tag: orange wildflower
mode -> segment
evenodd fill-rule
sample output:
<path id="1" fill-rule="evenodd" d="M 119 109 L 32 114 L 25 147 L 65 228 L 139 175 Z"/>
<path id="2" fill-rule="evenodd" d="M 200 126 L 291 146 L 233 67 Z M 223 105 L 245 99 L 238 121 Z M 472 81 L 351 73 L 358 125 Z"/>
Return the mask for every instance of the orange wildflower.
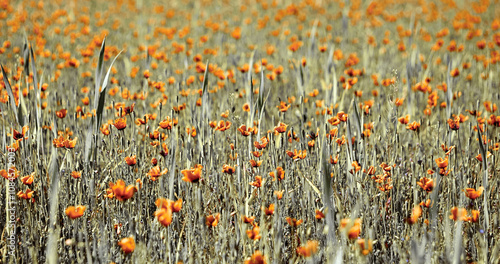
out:
<path id="1" fill-rule="evenodd" d="M 259 226 L 255 225 L 251 230 L 247 230 L 246 232 L 249 239 L 255 240 L 259 240 L 261 237 L 261 235 L 259 235 L 260 230 Z"/>
<path id="2" fill-rule="evenodd" d="M 163 207 L 154 212 L 154 216 L 157 217 L 158 222 L 162 224 L 162 225 L 166 227 L 170 225 L 172 222 L 172 211 L 171 207 L 163 208 Z"/>
<path id="3" fill-rule="evenodd" d="M 286 217 L 286 220 L 289 225 L 293 227 L 296 227 L 303 223 L 303 220 L 298 220 L 294 218 Z"/>
<path id="4" fill-rule="evenodd" d="M 266 148 L 266 147 L 269 142 L 270 141 L 266 138 L 268 137 L 263 137 L 259 140 L 263 143 L 258 142 L 260 141 L 256 141 L 255 140 L 254 145 L 258 150 L 264 149 L 262 148 Z"/>
<path id="5" fill-rule="evenodd" d="M 422 209 L 420 205 L 416 205 L 412 210 L 411 216 L 407 219 L 408 223 L 411 224 L 415 224 L 418 220 L 420 217 L 422 213 Z"/>
<path id="6" fill-rule="evenodd" d="M 124 253 L 127 254 L 132 253 L 135 249 L 135 241 L 133 237 L 126 237 L 128 238 L 124 238 L 119 241 L 118 244 L 121 248 Z"/>
<path id="7" fill-rule="evenodd" d="M 315 218 L 319 220 L 323 219 L 325 216 L 325 214 L 320 210 L 316 209 L 315 212 Z"/>
<path id="8" fill-rule="evenodd" d="M 407 129 L 415 131 L 418 131 L 420 127 L 420 123 L 416 121 L 413 122 L 409 124 L 408 123 Z"/>
<path id="9" fill-rule="evenodd" d="M 196 164 L 194 168 L 182 170 L 181 172 L 184 176 L 182 179 L 183 181 L 195 183 L 199 181 L 201 177 L 201 174 L 203 166 L 199 164 Z"/>
<path id="10" fill-rule="evenodd" d="M 70 206 L 65 209 L 65 213 L 69 218 L 74 219 L 81 217 L 84 213 L 86 209 L 86 207 L 81 205 L 76 205 L 78 206 Z"/>
<path id="11" fill-rule="evenodd" d="M 0 173 L 1 176 L 8 180 L 11 180 L 10 176 L 13 176 L 12 179 L 13 180 L 18 178 L 20 174 L 18 170 L 14 167 L 11 167 L 7 170 L 1 170 Z"/>
<path id="12" fill-rule="evenodd" d="M 274 127 L 274 131 L 276 134 L 280 133 L 284 133 L 286 131 L 287 127 L 287 125 L 281 122 L 279 122 L 278 126 Z"/>
<path id="13" fill-rule="evenodd" d="M 373 250 L 373 241 L 371 240 L 359 239 L 358 238 L 357 243 L 360 247 L 361 253 L 366 256 L 367 255 Z"/>
<path id="14" fill-rule="evenodd" d="M 496 111 L 497 109 L 497 105 L 493 103 L 492 105 L 491 101 L 485 101 L 483 104 L 488 112 L 492 113 Z"/>
<path id="15" fill-rule="evenodd" d="M 405 125 L 409 123 L 409 121 L 410 115 L 406 115 L 406 116 L 398 118 L 398 120 L 401 124 Z"/>
<path id="16" fill-rule="evenodd" d="M 435 160 L 439 168 L 444 169 L 446 169 L 448 166 L 448 156 L 446 156 L 444 160 L 443 158 L 438 158 Z"/>
<path id="17" fill-rule="evenodd" d="M 246 223 L 250 224 L 255 220 L 255 216 L 250 217 L 244 216 L 242 218 L 244 223 Z"/>
<path id="18" fill-rule="evenodd" d="M 471 214 L 470 221 L 474 222 L 478 222 L 479 218 L 480 211 L 478 210 L 471 210 Z"/>
<path id="19" fill-rule="evenodd" d="M 220 131 L 222 132 L 230 128 L 232 124 L 230 121 L 227 121 L 221 120 L 215 128 L 216 131 Z"/>
<path id="20" fill-rule="evenodd" d="M 34 172 L 29 175 L 22 177 L 21 180 L 23 183 L 23 184 L 27 185 L 31 185 L 33 183 L 34 179 L 35 172 Z M 8 180 L 8 177 L 7 178 Z"/>
<path id="21" fill-rule="evenodd" d="M 125 182 L 121 179 L 116 182 L 116 184 L 111 182 L 109 183 L 110 189 L 109 189 L 112 194 L 111 198 L 114 197 L 118 200 L 120 201 L 124 201 L 130 199 L 137 190 L 136 186 L 130 185 L 126 186 Z"/>
<path id="22" fill-rule="evenodd" d="M 418 185 L 425 191 L 429 193 L 433 190 L 434 184 L 433 180 L 425 177 L 422 177 L 418 183 L 417 181 L 417 185 Z"/>
<path id="23" fill-rule="evenodd" d="M 113 121 L 115 122 L 113 124 L 118 130 L 122 130 L 126 128 L 126 119 L 124 118 L 117 118 L 117 119 Z"/>
<path id="24" fill-rule="evenodd" d="M 255 132 L 257 132 L 255 131 L 257 130 L 252 127 L 248 127 L 247 129 L 246 125 L 242 125 L 237 129 L 244 137 L 245 135 L 245 137 L 250 135 Z"/>
<path id="25" fill-rule="evenodd" d="M 169 170 L 165 168 L 162 172 L 159 166 L 154 166 L 156 167 L 151 168 L 149 172 L 147 174 L 151 179 L 152 181 L 156 181 L 159 177 L 167 173 L 168 171 Z"/>
<path id="26" fill-rule="evenodd" d="M 100 128 L 100 130 L 102 134 L 107 136 L 108 135 L 110 134 L 109 125 L 110 124 L 103 124 Z"/>
<path id="27" fill-rule="evenodd" d="M 255 181 L 250 183 L 250 185 L 255 186 L 253 187 L 260 188 L 262 185 L 263 181 L 261 176 L 255 176 Z"/>
<path id="28" fill-rule="evenodd" d="M 307 155 L 307 151 L 305 150 L 297 151 L 297 149 L 294 149 L 294 151 L 286 151 L 287 155 L 294 160 L 300 159 L 304 159 Z"/>
<path id="29" fill-rule="evenodd" d="M 297 247 L 296 251 L 298 255 L 305 257 L 309 257 L 316 253 L 318 251 L 319 247 L 319 243 L 318 241 L 314 241 L 311 240 L 307 241 L 306 245 Z"/>
<path id="30" fill-rule="evenodd" d="M 244 261 L 244 264 L 267 264 L 265 256 L 259 251 L 258 250 L 254 252 L 251 257 L 250 257 Z"/>
<path id="31" fill-rule="evenodd" d="M 71 174 L 72 177 L 76 179 L 81 178 L 81 172 L 77 171 L 73 171 Z"/>
<path id="32" fill-rule="evenodd" d="M 483 185 L 476 190 L 473 188 L 466 188 L 464 192 L 465 192 L 466 197 L 470 198 L 470 199 L 474 200 L 481 196 L 484 190 L 484 189 Z"/>
<path id="33" fill-rule="evenodd" d="M 76 145 L 77 139 L 79 138 L 75 138 L 72 140 L 68 138 L 63 141 L 63 146 L 67 149 L 73 149 Z"/>
<path id="34" fill-rule="evenodd" d="M 467 216 L 467 212 L 465 208 L 461 208 L 453 207 L 451 210 L 451 214 L 449 217 L 449 218 L 454 220 L 455 221 L 461 220 L 462 221 L 468 221 L 469 219 Z"/>
<path id="35" fill-rule="evenodd" d="M 265 214 L 269 216 L 269 215 L 273 215 L 274 213 L 275 206 L 274 204 L 270 204 L 269 207 L 265 208 L 263 208 Z"/>
<path id="36" fill-rule="evenodd" d="M 340 121 L 345 122 L 347 121 L 348 115 L 349 114 L 347 114 L 342 111 L 341 111 L 337 113 L 337 117 L 338 117 Z"/>
<path id="37" fill-rule="evenodd" d="M 449 125 L 450 129 L 454 130 L 458 130 L 460 126 L 459 123 L 460 125 L 460 118 L 461 117 L 457 116 L 453 119 L 448 119 L 447 121 Z"/>
<path id="38" fill-rule="evenodd" d="M 235 168 L 230 166 L 230 165 L 225 164 L 224 163 L 222 172 L 229 174 L 231 174 L 235 173 Z"/>
<path id="39" fill-rule="evenodd" d="M 279 110 L 279 112 L 285 112 L 289 109 L 291 105 L 289 103 L 287 106 L 286 102 L 282 101 L 280 101 L 280 105 L 277 106 L 277 107 Z"/>
<path id="40" fill-rule="evenodd" d="M 58 111 L 56 111 L 56 116 L 62 119 L 63 117 L 64 119 L 67 114 L 67 110 L 66 109 L 62 109 Z"/>
<path id="41" fill-rule="evenodd" d="M 19 198 L 24 199 L 28 199 L 32 198 L 32 197 L 34 193 L 34 191 L 32 191 L 32 190 L 28 188 L 24 193 L 21 191 L 18 192 L 17 195 Z"/>
<path id="42" fill-rule="evenodd" d="M 132 166 L 134 166 L 137 162 L 136 155 L 132 155 L 134 156 L 126 157 L 124 159 L 127 164 L 127 165 Z"/>
<path id="43" fill-rule="evenodd" d="M 210 226 L 214 227 L 218 225 L 218 223 L 220 220 L 220 213 L 215 214 L 217 215 L 210 215 L 206 217 L 206 225 L 210 227 Z"/>
<path id="44" fill-rule="evenodd" d="M 361 226 L 362 220 L 359 218 L 355 219 L 354 222 L 350 221 L 352 220 L 348 218 L 341 220 L 340 227 L 341 230 L 345 230 L 349 239 L 354 239 L 358 237 L 361 231 Z"/>

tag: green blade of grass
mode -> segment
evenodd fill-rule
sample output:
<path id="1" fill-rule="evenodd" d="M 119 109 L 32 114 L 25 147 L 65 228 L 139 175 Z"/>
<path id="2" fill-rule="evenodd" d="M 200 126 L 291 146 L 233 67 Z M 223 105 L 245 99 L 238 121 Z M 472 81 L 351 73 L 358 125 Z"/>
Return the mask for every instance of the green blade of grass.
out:
<path id="1" fill-rule="evenodd" d="M 13 114 L 17 117 L 16 118 L 17 124 L 20 124 L 19 116 L 16 114 L 18 113 L 17 106 L 15 102 L 15 98 L 9 81 L 7 77 L 7 75 L 3 67 L 3 65 L 0 65 L 3 77 L 3 80 L 9 96 L 9 103 L 11 106 Z"/>
<path id="2" fill-rule="evenodd" d="M 94 105 L 94 109 L 97 109 L 98 103 L 99 92 L 100 92 L 101 79 L 103 68 L 104 55 L 105 47 L 105 37 L 102 42 L 100 51 L 98 59 L 98 63 L 96 68 L 95 77 L 95 84 Z"/>
<path id="3" fill-rule="evenodd" d="M 106 89 L 108 84 L 109 78 L 109 76 L 111 72 L 112 67 L 116 60 L 123 51 L 123 49 L 114 59 L 110 65 L 107 72 L 102 84 L 102 88 L 99 94 L 98 104 L 96 109 L 97 125 L 97 127 L 96 131 L 100 126 L 102 115 L 104 109 L 104 105 L 106 94 Z"/>

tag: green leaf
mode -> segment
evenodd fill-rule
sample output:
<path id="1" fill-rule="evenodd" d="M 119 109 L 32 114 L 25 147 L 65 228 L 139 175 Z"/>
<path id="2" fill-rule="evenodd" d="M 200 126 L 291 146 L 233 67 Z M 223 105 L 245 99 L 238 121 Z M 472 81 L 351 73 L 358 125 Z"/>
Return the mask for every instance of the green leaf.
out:
<path id="1" fill-rule="evenodd" d="M 104 108 L 104 103 L 106 94 L 106 90 L 108 83 L 109 76 L 113 65 L 118 57 L 123 51 L 123 49 L 114 59 L 109 67 L 106 75 L 102 84 L 102 88 L 99 95 L 98 104 L 96 111 L 97 121 L 97 130 L 100 126 L 100 125 Z"/>
<path id="2" fill-rule="evenodd" d="M 206 90 L 207 89 L 208 79 L 208 71 L 209 61 L 207 61 L 204 74 L 204 78 L 202 86 L 202 91 L 204 95 Z"/>
<path id="3" fill-rule="evenodd" d="M 201 119 L 204 120 L 208 117 L 205 116 L 207 115 L 208 107 L 208 94 L 207 90 L 208 84 L 208 69 L 209 61 L 207 61 L 205 68 L 204 77 L 202 85 L 202 115 Z"/>
<path id="4" fill-rule="evenodd" d="M 102 43 L 100 52 L 98 60 L 98 64 L 96 69 L 95 78 L 95 92 L 94 109 L 98 109 L 97 108 L 99 93 L 99 88 L 101 84 L 101 79 L 103 67 L 104 54 L 105 46 L 105 38 L 104 38 Z"/>
<path id="5" fill-rule="evenodd" d="M 92 144 L 92 138 L 93 132 L 94 116 L 92 116 L 91 121 L 91 122 L 88 127 L 86 135 L 85 145 L 84 154 L 85 159 L 85 163 L 87 163 L 91 160 L 90 159 Z"/>
<path id="6" fill-rule="evenodd" d="M 29 43 L 27 39 L 28 38 L 25 38 L 25 42 L 23 45 L 23 53 L 24 65 L 24 69 L 26 76 L 29 76 L 30 71 L 29 68 L 30 62 L 29 64 L 30 54 Z"/>
<path id="7" fill-rule="evenodd" d="M 9 97 L 9 102 L 11 106 L 13 112 L 16 117 L 16 120 L 19 125 L 19 119 L 18 115 L 16 115 L 18 113 L 17 106 L 15 102 L 15 98 L 9 81 L 7 77 L 7 75 L 3 67 L 3 65 L 0 65 L 3 77 L 4 83 L 8 93 Z"/>

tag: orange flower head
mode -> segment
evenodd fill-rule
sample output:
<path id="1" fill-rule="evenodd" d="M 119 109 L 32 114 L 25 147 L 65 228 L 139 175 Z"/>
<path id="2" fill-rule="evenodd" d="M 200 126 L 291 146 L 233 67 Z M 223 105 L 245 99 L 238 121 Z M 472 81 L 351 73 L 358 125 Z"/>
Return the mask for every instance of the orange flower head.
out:
<path id="1" fill-rule="evenodd" d="M 478 222 L 480 213 L 480 211 L 476 210 L 471 210 L 471 219 L 469 219 L 473 222 Z"/>
<path id="2" fill-rule="evenodd" d="M 274 127 L 274 131 L 276 134 L 280 133 L 284 133 L 286 131 L 287 127 L 287 125 L 281 122 L 277 125 L 279 126 Z"/>
<path id="3" fill-rule="evenodd" d="M 279 112 L 287 112 L 287 111 L 290 107 L 291 105 L 290 104 L 286 105 L 288 104 L 284 101 L 280 101 L 280 105 L 277 106 L 277 107 L 279 110 Z"/>
<path id="4" fill-rule="evenodd" d="M 76 179 L 81 178 L 81 172 L 77 171 L 73 171 L 71 174 L 72 177 Z"/>
<path id="5" fill-rule="evenodd" d="M 118 244 L 121 248 L 124 253 L 127 254 L 132 253 L 135 249 L 135 242 L 133 237 L 126 237 L 128 238 L 124 238 L 119 241 Z"/>
<path id="6" fill-rule="evenodd" d="M 150 176 L 151 180 L 154 181 L 155 181 L 160 177 L 168 172 L 168 169 L 165 168 L 162 172 L 159 166 L 154 166 L 156 167 L 151 168 L 147 175 Z"/>
<path id="7" fill-rule="evenodd" d="M 468 221 L 467 212 L 465 208 L 461 208 L 453 207 L 451 210 L 451 214 L 449 217 L 449 218 L 454 220 L 455 221 L 461 220 L 462 221 Z"/>
<path id="8" fill-rule="evenodd" d="M 210 227 L 210 226 L 214 227 L 218 225 L 218 223 L 220 220 L 220 214 L 218 213 L 215 215 L 210 215 L 206 217 L 206 225 Z"/>
<path id="9" fill-rule="evenodd" d="M 166 208 L 162 207 L 161 208 L 156 211 L 155 210 L 154 216 L 157 217 L 158 222 L 162 224 L 162 225 L 166 227 L 170 225 L 172 222 L 172 211 L 171 207 Z"/>
<path id="10" fill-rule="evenodd" d="M 415 224 L 418 220 L 420 217 L 422 213 L 422 209 L 420 205 L 416 205 L 412 210 L 411 216 L 407 219 L 408 223 L 411 224 Z"/>
<path id="11" fill-rule="evenodd" d="M 325 214 L 321 211 L 317 209 L 315 211 L 315 218 L 319 220 L 323 219 L 324 217 L 325 219 Z"/>
<path id="12" fill-rule="evenodd" d="M 415 131 L 418 131 L 420 127 L 420 123 L 416 121 L 413 122 L 409 124 L 408 123 L 407 129 Z"/>
<path id="13" fill-rule="evenodd" d="M 444 160 L 443 158 L 438 158 L 435 160 L 439 168 L 444 169 L 446 169 L 448 166 L 448 156 L 446 156 Z"/>
<path id="14" fill-rule="evenodd" d="M 194 168 L 182 170 L 181 173 L 185 176 L 181 179 L 186 182 L 190 182 L 195 183 L 199 181 L 201 177 L 201 174 L 203 166 L 199 164 L 197 164 Z"/>
<path id="15" fill-rule="evenodd" d="M 349 114 L 347 114 L 342 111 L 341 111 L 337 113 L 337 117 L 340 121 L 345 122 L 347 121 L 348 115 Z"/>
<path id="16" fill-rule="evenodd" d="M 366 256 L 367 255 L 373 250 L 373 241 L 371 240 L 359 239 L 358 238 L 357 243 L 360 247 L 361 253 Z"/>
<path id="17" fill-rule="evenodd" d="M 259 251 L 258 250 L 254 252 L 251 257 L 250 257 L 244 261 L 244 264 L 267 264 L 265 256 Z"/>
<path id="18" fill-rule="evenodd" d="M 244 136 L 246 137 L 252 134 L 253 130 L 253 128 L 251 127 L 247 128 L 246 125 L 241 125 L 237 130 Z"/>
<path id="19" fill-rule="evenodd" d="M 111 182 L 109 184 L 111 190 L 113 195 L 116 199 L 120 201 L 124 201 L 130 199 L 137 190 L 135 186 L 133 185 L 128 185 L 127 187 L 124 181 L 120 179 L 115 184 Z"/>
<path id="20" fill-rule="evenodd" d="M 35 172 L 34 172 L 29 175 L 22 177 L 21 180 L 23 183 L 23 184 L 27 185 L 31 185 L 33 183 L 34 179 Z M 8 175 L 7 178 L 8 180 Z"/>
<path id="21" fill-rule="evenodd" d="M 247 103 L 245 103 L 242 108 L 244 110 L 242 111 L 249 112 L 250 112 L 250 105 Z"/>
<path id="22" fill-rule="evenodd" d="M 342 219 L 341 221 L 340 228 L 343 230 L 347 231 L 346 233 L 349 239 L 354 239 L 358 237 L 361 232 L 361 225 L 362 221 L 361 218 L 358 218 L 353 221 L 355 222 L 350 221 L 352 220 L 348 218 L 346 219 Z"/>
<path id="23" fill-rule="evenodd" d="M 266 147 L 269 142 L 270 141 L 266 138 L 268 137 L 262 137 L 260 141 L 262 142 L 261 144 L 259 141 L 255 141 L 254 144 L 254 145 L 258 150 L 262 150 L 260 149 L 266 148 Z"/>
<path id="24" fill-rule="evenodd" d="M 234 174 L 235 172 L 235 168 L 230 166 L 230 165 L 225 164 L 224 163 L 222 172 L 229 174 Z"/>
<path id="25" fill-rule="evenodd" d="M 429 193 L 432 192 L 434 185 L 434 184 L 433 180 L 425 177 L 422 177 L 418 183 L 417 181 L 417 185 L 418 185 L 425 191 Z"/>
<path id="26" fill-rule="evenodd" d="M 113 124 L 118 130 L 122 130 L 126 128 L 126 119 L 124 118 L 117 118 L 117 119 L 113 121 L 115 122 Z"/>
<path id="27" fill-rule="evenodd" d="M 319 242 L 310 240 L 311 241 L 307 241 L 306 245 L 297 247 L 296 251 L 298 255 L 305 257 L 309 257 L 316 253 L 318 251 L 319 247 Z"/>
<path id="28" fill-rule="evenodd" d="M 303 220 L 298 220 L 294 218 L 286 217 L 286 220 L 289 225 L 293 227 L 296 227 L 300 225 L 301 223 L 302 225 Z"/>
<path id="29" fill-rule="evenodd" d="M 70 206 L 66 208 L 65 213 L 69 218 L 74 219 L 81 217 L 84 213 L 86 209 L 86 207 L 81 205 L 76 205 L 78 206 Z"/>
<path id="30" fill-rule="evenodd" d="M 66 148 L 67 149 L 73 149 L 76 145 L 77 139 L 79 138 L 74 138 L 73 140 L 69 139 L 64 139 L 62 142 L 62 146 Z"/>
<path id="31" fill-rule="evenodd" d="M 247 230 L 246 232 L 249 239 L 254 240 L 259 240 L 261 237 L 261 235 L 259 235 L 260 230 L 259 226 L 255 225 L 251 230 Z"/>
<path id="32" fill-rule="evenodd" d="M 398 118 L 398 120 L 401 124 L 405 125 L 409 123 L 410 115 L 406 115 L 406 116 Z"/>
<path id="33" fill-rule="evenodd" d="M 450 129 L 454 130 L 458 130 L 460 126 L 460 118 L 461 117 L 457 116 L 453 119 L 448 119 L 448 121 L 447 121 L 449 125 Z"/>
<path id="34" fill-rule="evenodd" d="M 65 118 L 67 114 L 67 110 L 66 109 L 62 109 L 58 111 L 56 111 L 56 116 L 62 119 L 63 118 Z"/>
<path id="35" fill-rule="evenodd" d="M 466 188 L 465 193 L 466 197 L 470 198 L 470 199 L 474 200 L 481 196 L 484 190 L 484 189 L 483 185 L 476 190 L 473 188 Z"/>
<path id="36" fill-rule="evenodd" d="M 28 188 L 24 193 L 21 191 L 18 192 L 17 195 L 19 198 L 27 200 L 27 199 L 31 199 L 34 193 L 34 191 L 32 191 L 32 190 Z"/>
<path id="37" fill-rule="evenodd" d="M 128 166 L 134 166 L 137 162 L 136 155 L 132 155 L 134 156 L 126 157 L 125 158 L 125 162 L 126 162 Z"/>
<path id="38" fill-rule="evenodd" d="M 244 216 L 242 218 L 244 223 L 251 224 L 252 224 L 255 219 L 255 216 L 250 217 Z"/>
<path id="39" fill-rule="evenodd" d="M 268 208 L 264 208 L 264 213 L 269 216 L 269 215 L 273 215 L 274 213 L 275 206 L 274 204 L 270 204 Z"/>
<path id="40" fill-rule="evenodd" d="M 255 186 L 253 187 L 260 188 L 262 185 L 263 181 L 261 176 L 255 176 L 255 181 L 250 183 L 250 185 Z"/>

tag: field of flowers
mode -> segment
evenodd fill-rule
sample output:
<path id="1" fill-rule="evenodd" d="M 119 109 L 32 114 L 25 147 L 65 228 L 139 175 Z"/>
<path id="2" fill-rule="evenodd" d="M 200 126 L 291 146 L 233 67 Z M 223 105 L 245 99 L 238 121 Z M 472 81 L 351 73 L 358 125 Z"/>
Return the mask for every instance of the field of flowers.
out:
<path id="1" fill-rule="evenodd" d="M 155 1 L 151 0 L 77 1 L 0 0 L 0 130 L 1 218 L 0 263 L 411 263 L 500 263 L 499 183 L 500 105 L 500 1 L 440 0 L 255 0 L 209 0 Z"/>

